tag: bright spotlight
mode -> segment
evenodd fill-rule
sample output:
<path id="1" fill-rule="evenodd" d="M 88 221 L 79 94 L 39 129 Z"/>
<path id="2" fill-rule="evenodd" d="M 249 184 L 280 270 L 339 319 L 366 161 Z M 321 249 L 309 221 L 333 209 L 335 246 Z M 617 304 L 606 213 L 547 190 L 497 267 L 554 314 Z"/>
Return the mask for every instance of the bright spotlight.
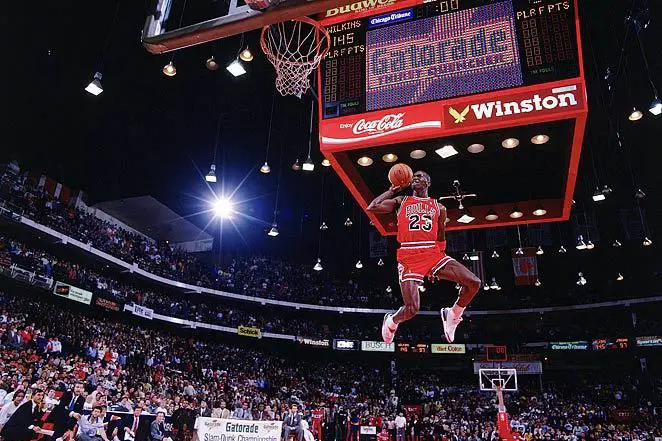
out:
<path id="1" fill-rule="evenodd" d="M 234 211 L 232 202 L 226 198 L 222 198 L 215 201 L 213 206 L 214 212 L 217 217 L 224 218 L 231 218 Z"/>

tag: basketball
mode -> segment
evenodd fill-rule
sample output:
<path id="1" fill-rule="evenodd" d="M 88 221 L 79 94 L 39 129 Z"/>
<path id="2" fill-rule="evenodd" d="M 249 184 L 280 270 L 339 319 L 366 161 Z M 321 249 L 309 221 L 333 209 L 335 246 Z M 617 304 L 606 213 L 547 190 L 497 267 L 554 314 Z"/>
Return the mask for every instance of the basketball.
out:
<path id="1" fill-rule="evenodd" d="M 398 163 L 391 167 L 388 174 L 388 178 L 393 186 L 404 187 L 410 185 L 412 181 L 413 177 L 413 172 L 411 168 L 407 165 L 402 163 Z"/>

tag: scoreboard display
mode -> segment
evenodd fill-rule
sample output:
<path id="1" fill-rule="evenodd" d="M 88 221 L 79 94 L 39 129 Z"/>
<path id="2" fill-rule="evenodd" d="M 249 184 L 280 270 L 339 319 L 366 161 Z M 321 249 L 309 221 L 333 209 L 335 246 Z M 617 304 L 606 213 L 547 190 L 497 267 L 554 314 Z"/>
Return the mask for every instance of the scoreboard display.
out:
<path id="1" fill-rule="evenodd" d="M 428 343 L 397 343 L 397 352 L 406 353 L 415 353 L 424 354 L 430 352 L 430 347 Z"/>
<path id="2" fill-rule="evenodd" d="M 629 346 L 629 342 L 628 338 L 618 338 L 616 339 L 594 339 L 592 342 L 592 346 L 594 351 L 606 350 L 611 349 L 627 349 Z"/>
<path id="3" fill-rule="evenodd" d="M 541 0 L 397 0 L 365 0 L 356 4 L 388 5 L 365 13 L 356 13 L 353 3 L 350 9 L 336 8 L 328 11 L 322 21 L 331 36 L 331 49 L 320 67 L 320 84 L 322 99 L 322 118 L 326 119 L 463 96 L 578 77 L 579 70 L 574 1 Z"/>

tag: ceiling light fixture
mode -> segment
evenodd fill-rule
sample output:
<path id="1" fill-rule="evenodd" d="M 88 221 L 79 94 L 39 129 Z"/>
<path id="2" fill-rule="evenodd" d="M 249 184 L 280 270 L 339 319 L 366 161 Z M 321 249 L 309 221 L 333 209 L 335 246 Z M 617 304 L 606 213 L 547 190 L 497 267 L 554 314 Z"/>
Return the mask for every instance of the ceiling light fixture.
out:
<path id="1" fill-rule="evenodd" d="M 562 245 L 561 245 L 558 252 L 560 253 L 558 254 L 565 254 L 567 252 L 566 248 Z"/>
<path id="2" fill-rule="evenodd" d="M 85 87 L 85 91 L 95 96 L 97 96 L 103 92 L 103 88 L 101 83 L 102 75 L 99 71 L 94 74 L 93 80 Z"/>
<path id="3" fill-rule="evenodd" d="M 480 259 L 479 255 L 478 254 L 475 249 L 474 249 L 470 255 L 469 257 L 470 261 L 479 261 Z"/>
<path id="4" fill-rule="evenodd" d="M 653 243 L 651 239 L 647 237 L 645 237 L 643 241 L 643 245 L 647 247 L 651 245 Z"/>
<path id="5" fill-rule="evenodd" d="M 543 255 L 544 253 L 544 251 L 541 246 L 539 246 L 536 252 L 537 255 Z"/>
<path id="6" fill-rule="evenodd" d="M 218 70 L 219 66 L 218 62 L 216 61 L 214 56 L 212 55 L 206 60 L 205 65 L 207 69 L 211 71 L 215 71 Z"/>
<path id="7" fill-rule="evenodd" d="M 490 289 L 494 290 L 499 291 L 502 289 L 498 283 L 497 282 L 495 277 L 492 277 L 490 285 Z"/>
<path id="8" fill-rule="evenodd" d="M 364 167 L 365 167 L 369 166 L 373 164 L 373 159 L 367 156 L 361 156 L 357 161 L 358 164 Z"/>
<path id="9" fill-rule="evenodd" d="M 590 239 L 586 242 L 586 248 L 587 250 L 591 250 L 595 248 L 595 246 Z"/>
<path id="10" fill-rule="evenodd" d="M 363 267 L 363 265 L 361 261 L 362 260 L 358 260 L 356 264 L 355 265 L 356 269 L 362 269 Z"/>
<path id="11" fill-rule="evenodd" d="M 613 247 L 621 247 L 622 245 L 620 241 L 616 239 L 613 243 Z"/>
<path id="12" fill-rule="evenodd" d="M 265 162 L 262 166 L 261 165 L 260 172 L 266 174 L 270 173 L 271 170 L 270 167 L 266 161 Z"/>
<path id="13" fill-rule="evenodd" d="M 502 140 L 502 145 L 504 148 L 511 149 L 517 147 L 519 144 L 519 140 L 515 138 L 508 138 L 503 141 Z"/>
<path id="14" fill-rule="evenodd" d="M 542 285 L 541 281 L 537 278 L 535 282 L 534 281 L 534 286 L 538 287 Z"/>
<path id="15" fill-rule="evenodd" d="M 624 279 L 624 278 L 622 274 L 620 273 L 618 273 L 616 280 L 619 281 L 625 280 Z"/>
<path id="16" fill-rule="evenodd" d="M 635 199 L 639 199 L 640 200 L 645 198 L 646 194 L 640 189 L 638 189 L 635 193 Z"/>
<path id="17" fill-rule="evenodd" d="M 324 158 L 321 163 L 323 167 L 329 167 L 331 165 L 330 161 L 326 158 Z"/>
<path id="18" fill-rule="evenodd" d="M 325 231 L 328 230 L 328 227 L 326 223 L 324 222 L 322 222 L 321 226 L 320 224 L 320 229 L 321 231 Z"/>
<path id="19" fill-rule="evenodd" d="M 214 164 L 211 164 L 210 169 L 210 170 L 206 176 L 205 175 L 205 180 L 206 182 L 215 183 L 217 182 L 217 177 L 215 172 L 216 168 Z"/>
<path id="20" fill-rule="evenodd" d="M 426 287 L 425 286 L 421 284 L 421 285 L 418 286 L 418 290 L 421 292 L 425 292 L 426 291 Z"/>
<path id="21" fill-rule="evenodd" d="M 388 153 L 382 156 L 382 160 L 385 162 L 390 163 L 397 161 L 398 157 L 398 156 L 392 153 Z"/>
<path id="22" fill-rule="evenodd" d="M 246 71 L 243 65 L 239 59 L 237 59 L 239 58 L 235 59 L 226 66 L 226 70 L 231 73 L 234 77 L 238 77 L 246 73 Z"/>
<path id="23" fill-rule="evenodd" d="M 491 207 L 485 217 L 485 219 L 489 221 L 493 221 L 499 219 L 499 217 L 497 213 L 496 213 Z"/>
<path id="24" fill-rule="evenodd" d="M 291 168 L 295 171 L 299 171 L 301 170 L 301 166 L 299 162 L 299 159 L 297 158 L 294 163 L 293 163 Z"/>
<path id="25" fill-rule="evenodd" d="M 452 145 L 448 144 L 440 148 L 435 150 L 435 151 L 438 155 L 444 159 L 446 159 L 453 156 L 458 154 L 458 152 Z"/>
<path id="26" fill-rule="evenodd" d="M 584 242 L 583 237 L 582 235 L 579 235 L 577 240 L 576 249 L 579 250 L 585 250 L 587 247 L 586 243 Z"/>
<path id="27" fill-rule="evenodd" d="M 542 145 L 548 142 L 549 140 L 549 136 L 544 134 L 540 134 L 531 138 L 531 142 L 536 145 Z"/>
<path id="28" fill-rule="evenodd" d="M 650 113 L 656 116 L 662 114 L 662 101 L 656 97 L 652 102 L 649 109 Z"/>
<path id="29" fill-rule="evenodd" d="M 606 198 L 605 194 L 603 192 L 600 188 L 596 188 L 596 190 L 592 197 L 593 201 L 597 202 L 604 201 Z"/>
<path id="30" fill-rule="evenodd" d="M 497 251 L 495 250 L 494 250 L 491 257 L 495 259 L 500 257 Z"/>
<path id="31" fill-rule="evenodd" d="M 467 208 L 463 208 L 465 209 L 460 210 L 460 216 L 457 220 L 457 222 L 465 224 L 468 224 L 475 220 L 475 218 Z"/>
<path id="32" fill-rule="evenodd" d="M 351 227 L 353 224 L 352 220 L 348 217 L 347 218 L 345 222 L 344 221 L 344 226 L 347 227 Z"/>
<path id="33" fill-rule="evenodd" d="M 321 263 L 321 259 L 319 258 L 318 258 L 316 263 L 313 268 L 316 271 L 320 271 L 324 268 L 323 267 Z"/>
<path id="34" fill-rule="evenodd" d="M 485 146 L 483 144 L 475 143 L 468 146 L 467 150 L 471 153 L 473 154 L 477 154 L 482 152 L 485 150 Z"/>
<path id="35" fill-rule="evenodd" d="M 643 118 L 643 113 L 635 107 L 634 106 L 631 112 L 628 116 L 628 119 L 631 121 L 637 121 Z"/>
<path id="36" fill-rule="evenodd" d="M 523 213 L 516 205 L 512 210 L 510 214 L 509 213 L 510 218 L 517 219 L 522 217 L 523 215 Z"/>
<path id="37" fill-rule="evenodd" d="M 247 45 L 241 52 L 240 51 L 239 57 L 242 61 L 249 62 L 253 60 L 254 56 L 252 52 Z"/>
<path id="38" fill-rule="evenodd" d="M 275 223 L 274 223 L 268 233 L 267 232 L 268 236 L 275 237 L 279 235 L 279 232 L 277 228 L 277 224 Z"/>
<path id="39" fill-rule="evenodd" d="M 586 285 L 587 283 L 587 281 L 582 272 L 579 272 L 578 275 L 578 279 L 576 283 L 577 285 L 582 286 Z"/>
<path id="40" fill-rule="evenodd" d="M 515 255 L 523 255 L 524 253 L 522 248 L 520 246 L 516 251 Z"/>
<path id="41" fill-rule="evenodd" d="M 546 214 L 547 214 L 547 211 L 539 202 L 536 208 L 533 212 L 533 215 L 538 217 L 543 216 Z"/>
<path id="42" fill-rule="evenodd" d="M 388 287 L 387 285 L 386 291 L 387 293 L 391 293 L 392 291 L 392 289 L 390 285 Z"/>
<path id="43" fill-rule="evenodd" d="M 410 152 L 410 157 L 413 159 L 421 159 L 425 157 L 426 156 L 426 152 L 425 151 L 420 149 L 417 149 Z"/>
<path id="44" fill-rule="evenodd" d="M 315 166 L 314 163 L 309 155 L 305 162 L 304 162 L 302 167 L 304 171 L 313 171 Z"/>
<path id="45" fill-rule="evenodd" d="M 467 261 L 471 260 L 470 259 L 468 254 L 466 252 L 462 258 L 462 260 Z"/>
<path id="46" fill-rule="evenodd" d="M 381 257 L 377 263 L 377 265 L 381 267 L 382 266 L 384 266 L 384 262 L 382 258 Z"/>
<path id="47" fill-rule="evenodd" d="M 220 198 L 215 201 L 213 205 L 214 214 L 218 217 L 223 218 L 231 218 L 234 211 L 232 202 L 226 198 Z"/>
<path id="48" fill-rule="evenodd" d="M 172 60 L 169 63 L 164 66 L 162 70 L 165 75 L 169 77 L 172 77 L 176 75 L 177 71 Z"/>

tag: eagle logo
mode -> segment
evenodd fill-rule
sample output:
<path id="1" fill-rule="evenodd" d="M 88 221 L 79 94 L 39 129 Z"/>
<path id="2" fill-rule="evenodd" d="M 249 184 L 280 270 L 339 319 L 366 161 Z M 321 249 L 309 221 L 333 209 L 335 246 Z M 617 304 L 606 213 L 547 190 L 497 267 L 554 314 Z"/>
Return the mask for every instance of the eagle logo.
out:
<path id="1" fill-rule="evenodd" d="M 468 105 L 461 111 L 463 112 L 459 112 L 452 107 L 449 107 L 449 113 L 454 119 L 455 117 L 455 124 L 458 124 L 463 122 L 466 120 L 466 116 L 470 110 L 470 106 Z"/>

